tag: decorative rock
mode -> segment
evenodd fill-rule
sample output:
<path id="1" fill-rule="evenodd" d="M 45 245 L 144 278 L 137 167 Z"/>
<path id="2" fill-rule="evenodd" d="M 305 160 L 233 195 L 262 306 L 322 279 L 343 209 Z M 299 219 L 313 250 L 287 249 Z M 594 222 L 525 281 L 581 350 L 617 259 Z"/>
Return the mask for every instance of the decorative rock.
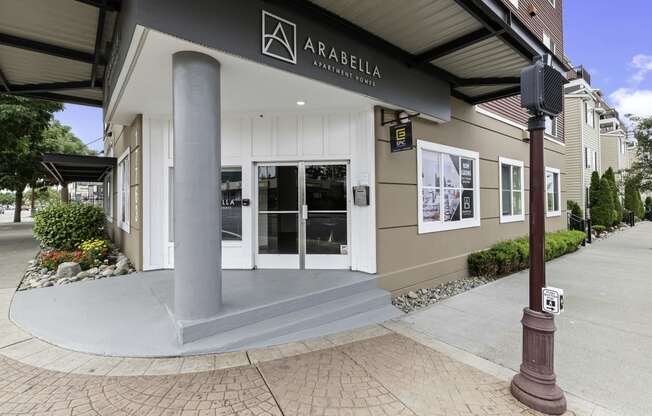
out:
<path id="1" fill-rule="evenodd" d="M 46 275 L 48 273 L 48 269 L 44 267 L 45 268 L 41 268 L 40 270 L 40 274 L 42 275 Z"/>
<path id="2" fill-rule="evenodd" d="M 123 256 L 122 256 L 118 262 L 116 263 L 114 275 L 120 275 L 125 274 L 128 272 L 129 268 L 129 263 L 127 258 Z"/>
<path id="3" fill-rule="evenodd" d="M 100 271 L 100 269 L 96 267 L 94 267 L 89 269 L 88 268 L 87 272 L 89 276 L 95 275 L 99 273 Z"/>
<path id="4" fill-rule="evenodd" d="M 76 276 L 80 271 L 81 273 L 81 268 L 79 264 L 75 262 L 64 262 L 59 265 L 57 269 L 57 273 L 56 274 L 57 278 L 63 278 Z"/>
<path id="5" fill-rule="evenodd" d="M 435 287 L 420 289 L 415 292 L 411 291 L 404 295 L 398 296 L 392 299 L 392 303 L 398 308 L 407 313 L 428 306 L 441 300 L 447 298 L 493 281 L 492 279 L 481 277 L 468 277 L 443 284 Z"/>
<path id="6" fill-rule="evenodd" d="M 115 270 L 114 266 L 110 266 L 106 268 L 101 272 L 101 275 L 107 277 L 113 275 L 113 274 Z"/>
<path id="7" fill-rule="evenodd" d="M 80 271 L 74 278 L 74 280 L 78 280 L 76 281 L 86 278 L 88 275 L 88 271 Z"/>

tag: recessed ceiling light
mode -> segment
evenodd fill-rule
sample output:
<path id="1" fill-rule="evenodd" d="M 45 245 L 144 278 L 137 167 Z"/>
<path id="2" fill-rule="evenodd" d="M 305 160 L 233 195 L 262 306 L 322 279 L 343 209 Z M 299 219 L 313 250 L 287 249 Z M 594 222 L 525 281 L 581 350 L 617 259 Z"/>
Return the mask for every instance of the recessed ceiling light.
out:
<path id="1" fill-rule="evenodd" d="M 305 105 L 305 101 L 298 101 L 295 103 L 299 106 L 303 106 Z"/>

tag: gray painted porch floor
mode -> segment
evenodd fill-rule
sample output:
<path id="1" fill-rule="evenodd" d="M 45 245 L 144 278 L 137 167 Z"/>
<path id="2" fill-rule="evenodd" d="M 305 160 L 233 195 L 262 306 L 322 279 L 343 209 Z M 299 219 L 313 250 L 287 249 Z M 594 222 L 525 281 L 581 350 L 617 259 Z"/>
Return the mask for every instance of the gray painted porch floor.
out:
<path id="1" fill-rule="evenodd" d="M 223 270 L 223 309 L 221 315 L 234 328 L 181 346 L 176 339 L 176 328 L 170 314 L 173 302 L 173 270 L 162 270 L 131 274 L 127 276 L 17 292 L 11 305 L 10 318 L 18 325 L 36 337 L 65 348 L 102 355 L 142 357 L 189 355 L 271 345 L 279 342 L 323 335 L 383 321 L 401 314 L 391 306 L 389 293 L 377 288 L 376 276 L 358 272 L 322 270 Z"/>

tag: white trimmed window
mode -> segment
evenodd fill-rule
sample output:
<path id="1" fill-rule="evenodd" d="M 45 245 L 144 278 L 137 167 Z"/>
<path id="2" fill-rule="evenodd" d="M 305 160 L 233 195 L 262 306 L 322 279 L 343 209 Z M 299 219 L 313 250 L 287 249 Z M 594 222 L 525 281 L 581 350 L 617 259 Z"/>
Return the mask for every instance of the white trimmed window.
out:
<path id="1" fill-rule="evenodd" d="M 599 171 L 598 158 L 598 156 L 597 151 L 594 151 L 593 154 L 593 169 L 597 171 Z"/>
<path id="2" fill-rule="evenodd" d="M 546 186 L 547 208 L 547 217 L 561 216 L 561 210 L 560 203 L 561 199 L 560 188 L 560 170 L 555 168 L 546 167 Z"/>
<path id="3" fill-rule="evenodd" d="M 418 233 L 426 233 L 480 226 L 479 156 L 477 152 L 457 148 L 424 141 L 418 139 L 417 144 L 418 227 Z"/>
<path id="4" fill-rule="evenodd" d="M 524 169 L 522 161 L 514 160 L 500 157 L 499 162 L 500 203 L 500 222 L 504 223 L 524 220 Z"/>
<path id="5" fill-rule="evenodd" d="M 594 109 L 592 105 L 588 102 L 584 102 L 585 112 L 585 118 L 586 122 L 589 126 L 594 127 Z"/>
<path id="6" fill-rule="evenodd" d="M 130 232 L 130 148 L 128 147 L 118 159 L 117 168 L 117 206 L 118 224 L 120 228 L 127 232 Z"/>
<path id="7" fill-rule="evenodd" d="M 589 149 L 588 147 L 584 147 L 584 152 L 585 168 L 591 168 L 591 162 L 589 154 Z"/>
<path id="8" fill-rule="evenodd" d="M 557 137 L 557 127 L 558 123 L 557 122 L 557 118 L 553 118 L 546 116 L 545 119 L 545 134 L 549 134 L 548 135 L 553 137 Z"/>
<path id="9" fill-rule="evenodd" d="M 556 45 L 555 43 L 550 36 L 545 32 L 543 32 L 543 42 L 546 47 L 554 54 L 556 54 Z"/>

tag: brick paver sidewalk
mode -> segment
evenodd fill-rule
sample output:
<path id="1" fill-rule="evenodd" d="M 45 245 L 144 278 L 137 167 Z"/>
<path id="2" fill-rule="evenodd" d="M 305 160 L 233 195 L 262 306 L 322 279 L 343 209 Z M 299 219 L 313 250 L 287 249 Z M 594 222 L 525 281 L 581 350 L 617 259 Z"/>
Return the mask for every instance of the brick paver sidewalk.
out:
<path id="1" fill-rule="evenodd" d="M 310 342 L 297 344 L 292 348 L 272 348 L 250 353 L 249 365 L 192 373 L 155 376 L 103 376 L 54 371 L 29 365 L 0 355 L 0 415 L 174 415 L 192 416 L 225 415 L 319 415 L 328 416 L 417 415 L 421 416 L 450 415 L 535 415 L 509 395 L 508 383 L 432 349 L 412 339 L 385 329 L 385 334 L 333 347 L 323 342 L 311 342 L 322 347 L 310 352 L 302 352 Z M 283 351 L 288 357 L 274 358 Z M 153 366 L 158 360 L 149 360 Z"/>

